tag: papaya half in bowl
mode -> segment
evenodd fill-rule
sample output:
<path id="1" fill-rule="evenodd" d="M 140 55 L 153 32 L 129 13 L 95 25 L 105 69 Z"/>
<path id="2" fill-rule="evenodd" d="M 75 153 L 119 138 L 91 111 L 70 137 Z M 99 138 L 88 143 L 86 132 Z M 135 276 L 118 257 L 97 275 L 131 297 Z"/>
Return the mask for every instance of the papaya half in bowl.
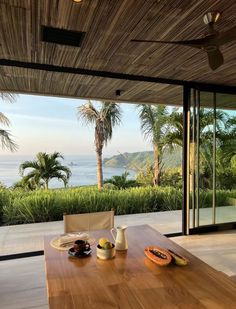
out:
<path id="1" fill-rule="evenodd" d="M 172 257 L 170 253 L 166 250 L 162 248 L 155 246 L 149 246 L 144 249 L 144 252 L 147 257 L 155 263 L 160 266 L 165 266 L 170 264 L 172 260 Z"/>
<path id="2" fill-rule="evenodd" d="M 155 246 L 149 246 L 144 249 L 144 252 L 147 257 L 155 263 L 160 266 L 166 266 L 170 264 L 171 263 L 173 263 L 179 266 L 184 266 L 188 265 L 189 261 L 184 257 L 180 255 L 169 249 L 165 249 Z"/>

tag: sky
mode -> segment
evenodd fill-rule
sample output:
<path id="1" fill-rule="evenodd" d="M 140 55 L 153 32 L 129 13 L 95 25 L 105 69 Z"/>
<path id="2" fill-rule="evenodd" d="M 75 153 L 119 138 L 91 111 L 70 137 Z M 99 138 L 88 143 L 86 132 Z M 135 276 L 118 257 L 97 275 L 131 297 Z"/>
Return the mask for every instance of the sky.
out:
<path id="1" fill-rule="evenodd" d="M 34 155 L 40 151 L 50 153 L 56 151 L 60 152 L 64 155 L 91 155 L 95 153 L 94 140 L 94 126 L 88 127 L 77 120 L 77 107 L 85 103 L 86 100 L 53 97 L 26 95 L 18 95 L 14 103 L 1 102 L 1 107 L 0 111 L 6 115 L 11 122 L 10 131 L 19 147 L 17 153 L 13 154 L 6 150 L 1 150 L 0 155 Z M 112 141 L 103 149 L 104 156 L 109 156 L 125 152 L 131 152 L 151 150 L 151 146 L 149 142 L 145 141 L 140 130 L 140 123 L 137 110 L 134 104 L 121 103 L 122 115 L 122 124 L 114 128 Z M 99 107 L 98 103 L 93 102 Z"/>

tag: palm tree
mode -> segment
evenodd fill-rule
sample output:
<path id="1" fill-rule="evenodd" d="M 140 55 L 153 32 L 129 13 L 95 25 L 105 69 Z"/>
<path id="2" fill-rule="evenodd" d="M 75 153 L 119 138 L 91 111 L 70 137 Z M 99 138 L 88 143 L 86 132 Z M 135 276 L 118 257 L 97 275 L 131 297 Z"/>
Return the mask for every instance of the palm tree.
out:
<path id="1" fill-rule="evenodd" d="M 121 121 L 121 112 L 120 108 L 118 104 L 113 102 L 101 102 L 102 105 L 100 109 L 96 109 L 92 102 L 88 101 L 87 103 L 79 107 L 78 108 L 78 119 L 83 121 L 87 125 L 95 125 L 95 143 L 97 162 L 97 171 L 98 189 L 101 190 L 103 186 L 103 182 L 102 159 L 102 153 L 104 145 L 107 145 L 107 142 L 112 139 L 113 128 L 115 125 L 119 125 Z"/>
<path id="2" fill-rule="evenodd" d="M 0 128 L 0 137 L 2 149 L 8 149 L 13 152 L 14 150 L 15 152 L 17 148 L 17 144 L 12 140 L 12 137 L 9 131 L 4 129 Z M 15 96 L 11 94 L 7 93 L 0 93 L 0 98 L 5 101 L 12 102 L 15 100 Z M 0 123 L 5 126 L 8 127 L 10 126 L 10 122 L 8 118 L 2 113 L 0 111 Z"/>
<path id="3" fill-rule="evenodd" d="M 33 191 L 40 188 L 44 188 L 45 186 L 43 181 L 36 183 L 34 178 L 28 179 L 27 180 L 27 176 L 24 176 L 17 182 L 13 184 L 12 189 L 22 189 L 28 191 Z"/>
<path id="4" fill-rule="evenodd" d="M 212 153 L 210 150 L 213 146 L 213 123 L 215 115 L 216 117 L 216 139 L 217 144 L 221 144 L 224 136 L 226 136 L 230 126 L 231 117 L 226 113 L 217 109 L 215 113 L 212 109 L 202 108 L 199 111 L 199 124 L 200 132 L 199 130 L 200 141 L 199 145 L 200 149 L 201 160 L 202 164 L 204 161 L 204 166 L 208 171 L 212 171 Z M 168 116 L 169 130 L 165 137 L 166 143 L 173 147 L 173 145 L 177 145 L 182 147 L 183 143 L 183 113 L 177 109 Z M 190 157 L 190 173 L 191 177 L 190 186 L 190 191 L 192 191 L 194 187 L 195 176 L 194 175 L 195 166 L 194 159 L 195 161 L 196 143 L 196 136 L 193 135 L 193 119 L 191 116 L 190 121 L 190 143 L 189 147 Z"/>
<path id="5" fill-rule="evenodd" d="M 182 147 L 183 139 L 183 115 L 182 111 L 178 111 L 178 109 L 176 109 L 169 115 L 168 119 L 169 129 L 165 137 L 166 141 L 170 145 L 178 145 Z M 200 131 L 199 133 L 201 145 L 203 145 L 213 139 L 213 131 L 214 111 L 209 109 L 203 108 L 199 110 L 199 125 Z M 222 111 L 216 110 L 216 137 L 220 140 L 224 132 L 228 129 L 229 125 L 228 123 L 230 118 L 228 114 Z M 193 120 L 191 117 L 190 122 L 190 144 L 197 143 L 194 139 L 193 132 Z M 191 149 L 191 144 L 190 147 Z"/>
<path id="6" fill-rule="evenodd" d="M 119 189 L 123 189 L 133 187 L 137 187 L 138 185 L 138 183 L 133 179 L 128 179 L 128 177 L 130 174 L 126 171 L 121 175 L 115 175 L 108 179 L 105 179 L 104 183 L 111 184 L 112 184 Z"/>
<path id="7" fill-rule="evenodd" d="M 56 178 L 63 181 L 65 188 L 68 183 L 68 181 L 71 175 L 71 170 L 67 167 L 62 165 L 58 160 L 60 159 L 64 159 L 60 153 L 56 152 L 50 154 L 39 152 L 36 156 L 36 160 L 32 161 L 27 161 L 23 162 L 20 166 L 20 172 L 23 177 L 25 182 L 29 181 L 35 183 L 39 187 L 41 186 L 43 180 L 44 187 L 48 190 L 49 181 L 54 178 Z M 24 171 L 29 168 L 30 170 L 27 175 L 24 175 Z"/>
<path id="8" fill-rule="evenodd" d="M 167 119 L 168 111 L 166 106 L 162 105 L 155 105 L 141 104 L 138 105 L 139 113 L 139 117 L 141 121 L 141 129 L 144 135 L 145 139 L 150 140 L 153 146 L 154 156 L 154 170 L 153 185 L 159 185 L 160 181 L 161 165 L 164 148 L 166 147 L 165 137 L 168 131 Z"/>
<path id="9" fill-rule="evenodd" d="M 236 133 L 236 117 L 234 116 L 229 119 L 228 118 L 227 124 L 228 130 L 222 136 L 220 143 L 220 148 L 222 156 L 222 161 L 220 161 L 224 164 L 230 162 L 232 158 L 234 158 L 236 155 L 236 139 L 235 141 Z"/>

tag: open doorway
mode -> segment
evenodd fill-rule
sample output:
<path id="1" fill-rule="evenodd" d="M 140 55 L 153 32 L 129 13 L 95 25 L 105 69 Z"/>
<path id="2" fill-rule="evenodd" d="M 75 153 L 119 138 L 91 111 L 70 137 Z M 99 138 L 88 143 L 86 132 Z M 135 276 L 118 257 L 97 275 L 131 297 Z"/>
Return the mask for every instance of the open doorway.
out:
<path id="1" fill-rule="evenodd" d="M 1 255 L 10 255 L 43 250 L 43 235 L 63 233 L 62 216 L 64 212 L 73 213 L 98 211 L 113 207 L 116 211 L 117 223 L 125 221 L 128 225 L 150 224 L 164 234 L 181 232 L 182 216 L 182 107 L 174 104 L 154 104 L 116 103 L 121 113 L 121 122 L 119 126 L 114 127 L 112 138 L 103 149 L 103 189 L 101 193 L 97 189 L 97 170 L 95 139 L 93 122 L 88 126 L 78 117 L 79 109 L 82 105 L 87 104 L 86 100 L 26 95 L 19 95 L 16 102 L 10 106 L 4 105 L 3 111 L 8 114 L 12 122 L 12 129 L 19 145 L 19 151 L 13 154 L 4 155 L 0 157 L 1 180 L 2 184 L 1 195 L 6 199 L 2 206 L 1 227 Z M 47 190 L 42 181 L 31 187 L 21 180 L 33 170 L 26 168 L 20 172 L 23 163 L 37 161 L 37 156 L 40 152 L 50 154 L 57 152 L 63 156 L 58 158 L 61 165 L 69 169 L 71 173 L 65 188 L 62 179 L 55 177 L 50 179 Z M 91 104 L 99 111 L 103 103 L 91 100 Z"/>

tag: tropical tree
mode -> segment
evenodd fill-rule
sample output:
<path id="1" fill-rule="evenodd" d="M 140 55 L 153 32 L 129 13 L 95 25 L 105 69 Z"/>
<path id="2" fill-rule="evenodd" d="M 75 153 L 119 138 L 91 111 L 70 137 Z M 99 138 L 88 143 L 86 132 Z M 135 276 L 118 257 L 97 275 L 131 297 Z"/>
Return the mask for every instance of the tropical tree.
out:
<path id="1" fill-rule="evenodd" d="M 234 158 L 236 157 L 236 117 L 234 116 L 233 116 L 229 118 L 226 125 L 227 125 L 228 130 L 222 135 L 220 143 L 220 148 L 219 146 L 222 156 L 222 161 L 225 165 L 225 163 L 230 161 Z"/>
<path id="2" fill-rule="evenodd" d="M 12 189 L 16 190 L 19 189 L 27 191 L 33 191 L 40 188 L 44 188 L 45 186 L 43 181 L 40 181 L 36 183 L 34 178 L 28 179 L 27 176 L 25 176 L 20 179 L 20 180 L 13 184 Z"/>
<path id="3" fill-rule="evenodd" d="M 0 138 L 2 149 L 7 149 L 13 152 L 14 151 L 17 149 L 17 144 L 13 141 L 11 133 L 7 130 L 2 128 L 0 128 Z M 16 96 L 8 93 L 0 93 L 0 98 L 4 101 L 12 102 L 14 101 Z M 2 113 L 0 111 L 0 123 L 4 126 L 8 127 L 10 126 L 10 122 L 8 118 Z"/>
<path id="4" fill-rule="evenodd" d="M 199 144 L 201 167 L 200 173 L 202 174 L 202 181 L 204 184 L 204 186 L 210 186 L 210 175 L 212 175 L 212 159 L 213 139 L 213 127 L 214 117 L 216 117 L 216 144 L 226 151 L 226 148 L 231 144 L 233 132 L 230 128 L 232 126 L 233 118 L 229 116 L 226 112 L 219 110 L 213 111 L 215 110 L 204 108 L 199 109 L 199 130 L 200 142 Z M 168 118 L 169 130 L 165 137 L 166 143 L 172 146 L 177 145 L 182 147 L 183 143 L 183 114 L 181 110 L 176 109 L 172 112 Z M 191 177 L 190 186 L 190 192 L 193 189 L 195 176 L 194 175 L 195 164 L 196 142 L 196 134 L 193 134 L 193 119 L 191 116 L 190 121 L 190 173 Z M 233 155 L 232 151 L 230 155 Z"/>
<path id="5" fill-rule="evenodd" d="M 170 145 L 178 145 L 182 147 L 183 141 L 183 114 L 181 110 L 176 109 L 169 115 L 168 119 L 169 129 L 166 136 L 166 142 Z M 201 108 L 199 111 L 199 130 L 200 142 L 203 146 L 210 141 L 212 141 L 213 135 L 213 123 L 215 114 L 212 109 L 207 109 Z M 216 112 L 216 138 L 221 139 L 224 133 L 228 128 L 228 122 L 230 118 L 228 114 L 222 111 L 218 110 Z M 190 123 L 190 149 L 196 142 L 196 135 L 193 134 L 193 119 L 191 116 Z"/>
<path id="6" fill-rule="evenodd" d="M 136 178 L 136 182 L 142 186 L 149 186 L 153 185 L 154 174 L 153 165 L 148 162 L 147 162 L 145 166 L 141 169 L 139 169 L 139 173 L 138 171 Z"/>
<path id="7" fill-rule="evenodd" d="M 78 119 L 83 121 L 87 125 L 95 125 L 95 144 L 97 163 L 97 174 L 98 188 L 100 191 L 103 186 L 103 179 L 102 160 L 102 156 L 103 148 L 112 137 L 113 127 L 120 124 L 121 120 L 121 112 L 120 108 L 118 104 L 113 102 L 101 102 L 101 106 L 99 110 L 93 105 L 91 101 L 88 101 L 87 103 L 79 107 L 78 108 Z"/>
<path id="8" fill-rule="evenodd" d="M 36 156 L 36 160 L 23 162 L 20 166 L 20 173 L 23 177 L 24 183 L 29 182 L 37 186 L 38 188 L 44 185 L 44 188 L 48 189 L 49 185 L 49 181 L 54 178 L 56 178 L 63 181 L 65 188 L 68 183 L 71 173 L 70 169 L 60 163 L 59 159 L 64 159 L 62 155 L 58 152 L 53 152 L 55 153 L 50 154 L 39 152 Z M 24 175 L 24 170 L 30 170 L 28 174 Z"/>
<path id="9" fill-rule="evenodd" d="M 133 179 L 128 179 L 128 177 L 130 174 L 126 171 L 121 175 L 117 175 L 113 176 L 110 178 L 105 180 L 104 183 L 108 184 L 112 184 L 119 189 L 123 189 L 127 188 L 134 187 L 138 186 L 138 183 Z"/>
<path id="10" fill-rule="evenodd" d="M 161 105 L 156 105 L 140 104 L 138 106 L 139 112 L 139 116 L 141 123 L 141 130 L 143 133 L 146 140 L 150 140 L 153 146 L 154 156 L 154 168 L 153 185 L 160 185 L 160 178 L 162 158 L 164 149 L 167 145 L 165 139 L 165 137 L 168 131 L 168 126 L 167 122 L 168 118 L 168 113 L 167 106 Z"/>

